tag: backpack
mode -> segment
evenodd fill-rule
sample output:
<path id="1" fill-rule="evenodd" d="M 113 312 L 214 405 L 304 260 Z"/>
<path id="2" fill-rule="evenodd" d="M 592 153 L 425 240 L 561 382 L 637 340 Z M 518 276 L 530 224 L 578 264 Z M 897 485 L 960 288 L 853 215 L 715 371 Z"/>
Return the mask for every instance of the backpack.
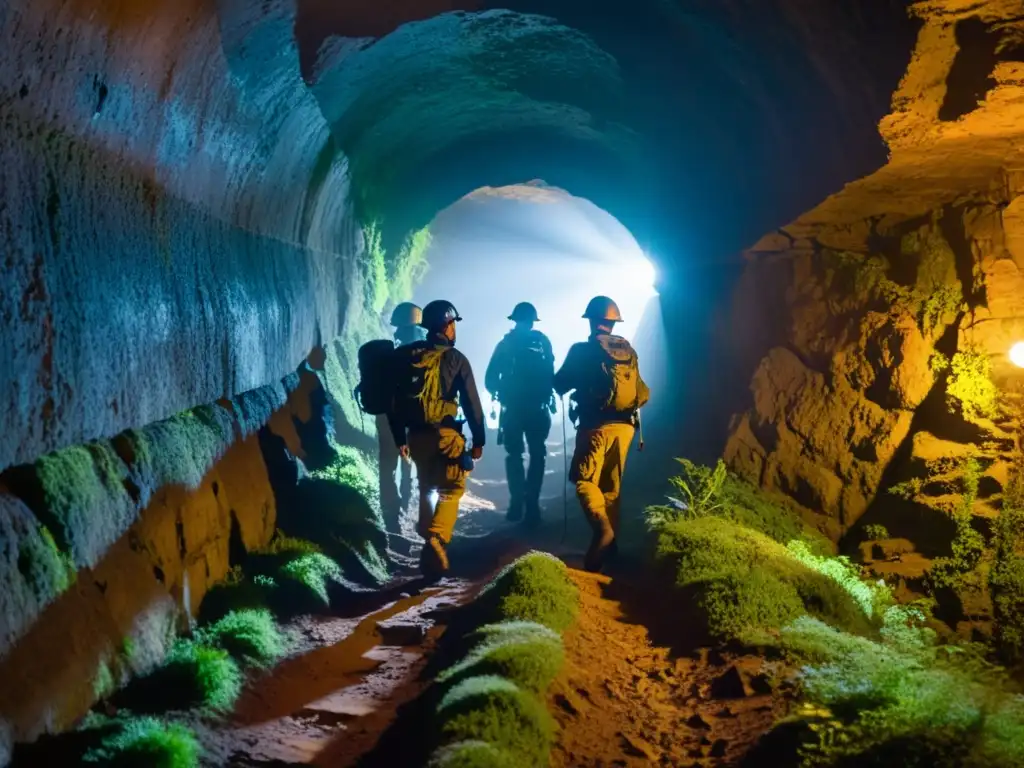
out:
<path id="1" fill-rule="evenodd" d="M 394 341 L 384 339 L 366 342 L 358 349 L 358 365 L 360 380 L 353 393 L 362 412 L 372 415 L 384 415 L 391 409 L 393 389 L 393 371 L 395 351 Z"/>
<path id="2" fill-rule="evenodd" d="M 501 398 L 507 404 L 523 406 L 543 406 L 547 404 L 553 393 L 554 360 L 545 336 L 538 332 L 532 332 L 526 335 L 512 334 L 506 336 L 505 343 L 509 345 L 508 368 L 503 372 Z"/>
<path id="3" fill-rule="evenodd" d="M 593 383 L 588 391 L 587 404 L 602 413 L 631 414 L 643 406 L 649 401 L 650 390 L 640 376 L 637 354 L 626 339 L 612 335 L 601 335 L 591 342 L 595 352 L 595 365 L 598 369 L 591 377 Z"/>
<path id="4" fill-rule="evenodd" d="M 393 394 L 394 412 L 406 427 L 437 426 L 448 420 L 453 419 L 458 415 L 458 403 L 444 399 L 442 389 L 441 364 L 444 356 L 451 348 L 419 343 L 399 348 L 396 352 Z"/>

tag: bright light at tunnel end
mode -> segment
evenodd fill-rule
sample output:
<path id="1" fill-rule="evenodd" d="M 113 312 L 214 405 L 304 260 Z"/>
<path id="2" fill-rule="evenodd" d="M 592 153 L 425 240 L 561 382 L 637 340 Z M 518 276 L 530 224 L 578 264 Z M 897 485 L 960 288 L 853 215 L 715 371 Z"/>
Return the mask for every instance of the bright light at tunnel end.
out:
<path id="1" fill-rule="evenodd" d="M 1024 341 L 1021 341 L 1014 344 L 1009 351 L 1009 358 L 1012 363 L 1019 368 L 1024 368 Z"/>

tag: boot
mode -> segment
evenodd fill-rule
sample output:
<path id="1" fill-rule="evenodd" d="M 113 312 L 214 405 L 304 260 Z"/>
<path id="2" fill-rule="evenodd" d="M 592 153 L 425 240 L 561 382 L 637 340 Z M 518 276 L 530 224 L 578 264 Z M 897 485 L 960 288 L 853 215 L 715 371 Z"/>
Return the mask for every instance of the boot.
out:
<path id="1" fill-rule="evenodd" d="M 521 500 L 513 498 L 510 502 L 506 515 L 506 521 L 513 523 L 520 523 L 523 519 L 523 505 Z"/>
<path id="2" fill-rule="evenodd" d="M 595 522 L 591 544 L 585 557 L 584 566 L 587 571 L 595 573 L 600 571 L 608 552 L 613 546 L 617 551 L 617 546 L 615 542 L 615 534 L 607 517 Z"/>
<path id="3" fill-rule="evenodd" d="M 439 579 L 449 570 L 449 560 L 443 543 L 438 536 L 428 536 L 421 553 L 420 568 L 424 576 L 429 579 Z"/>

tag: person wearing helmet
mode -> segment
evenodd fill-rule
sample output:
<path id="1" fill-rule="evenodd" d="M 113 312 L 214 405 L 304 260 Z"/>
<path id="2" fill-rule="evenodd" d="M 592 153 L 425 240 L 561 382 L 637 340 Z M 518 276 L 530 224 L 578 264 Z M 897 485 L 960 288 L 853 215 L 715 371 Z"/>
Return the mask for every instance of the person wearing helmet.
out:
<path id="1" fill-rule="evenodd" d="M 649 400 L 649 390 L 640 375 L 637 356 L 628 341 L 612 333 L 615 323 L 623 321 L 616 302 L 605 296 L 597 296 L 590 301 L 583 317 L 590 321 L 590 339 L 571 346 L 564 363 L 554 376 L 554 389 L 560 395 L 572 391 L 579 421 L 569 480 L 575 483 L 577 496 L 593 530 L 593 537 L 586 556 L 585 567 L 591 571 L 599 571 L 609 550 L 614 551 L 619 527 L 620 488 L 628 451 L 633 440 L 640 408 Z"/>
<path id="2" fill-rule="evenodd" d="M 390 533 L 402 535 L 402 516 L 411 503 L 414 468 L 412 464 L 401 460 L 392 436 L 387 415 L 377 415 L 376 420 L 379 449 L 379 461 L 378 472 L 380 501 L 386 529 Z M 421 325 L 422 309 L 414 303 L 404 302 L 395 306 L 389 321 L 394 328 L 393 341 L 396 348 L 422 340 L 425 334 Z M 393 539 L 393 544 L 402 539 Z"/>
<path id="3" fill-rule="evenodd" d="M 535 526 L 541 521 L 539 499 L 545 471 L 546 443 L 551 427 L 553 396 L 554 355 L 548 337 L 532 327 L 539 320 L 536 308 L 528 302 L 518 303 L 509 318 L 516 325 L 496 346 L 485 375 L 485 387 L 494 399 L 501 403 L 500 431 L 506 451 L 506 471 L 510 497 L 507 519 L 516 523 L 525 519 L 526 525 Z M 524 450 L 529 451 L 529 467 L 524 471 Z"/>
<path id="4" fill-rule="evenodd" d="M 481 458 L 485 442 L 484 415 L 473 372 L 468 359 L 455 348 L 456 323 L 462 319 L 450 301 L 437 300 L 425 305 L 420 323 L 427 333 L 427 339 L 398 348 L 396 356 L 394 406 L 388 417 L 393 438 L 401 456 L 415 463 L 419 482 L 419 531 L 426 541 L 421 558 L 421 570 L 431 579 L 444 573 L 449 565 L 446 547 L 450 543 L 467 477 L 474 461 Z M 458 415 L 461 409 L 470 428 L 472 446 L 468 450 Z M 430 498 L 437 491 L 436 509 Z"/>

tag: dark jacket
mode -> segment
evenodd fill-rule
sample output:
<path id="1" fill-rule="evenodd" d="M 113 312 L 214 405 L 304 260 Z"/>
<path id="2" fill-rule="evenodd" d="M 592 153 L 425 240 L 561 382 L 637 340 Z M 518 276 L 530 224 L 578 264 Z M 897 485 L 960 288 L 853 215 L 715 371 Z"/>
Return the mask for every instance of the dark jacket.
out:
<path id="1" fill-rule="evenodd" d="M 600 361 L 603 355 L 598 341 L 599 337 L 611 335 L 603 332 L 592 334 L 587 341 L 574 344 L 570 349 L 563 364 L 554 377 L 554 389 L 560 396 L 575 389 L 576 393 L 574 397 L 578 407 L 580 429 L 590 429 L 606 423 L 635 423 L 636 412 L 617 413 L 600 410 L 596 405 L 587 401 L 586 393 L 595 387 L 594 377 L 601 375 Z"/>
<path id="2" fill-rule="evenodd" d="M 472 437 L 474 447 L 484 447 L 486 436 L 483 409 L 470 363 L 464 354 L 453 347 L 449 347 L 441 360 L 440 367 L 442 399 L 451 402 L 456 402 L 461 406 Z M 397 447 L 407 444 L 406 428 L 393 413 L 388 413 L 389 425 Z M 405 347 L 410 349 L 440 345 L 436 340 L 416 342 Z M 446 419 L 444 425 L 460 430 L 460 424 L 454 419 Z"/>
<path id="3" fill-rule="evenodd" d="M 492 355 L 485 374 L 485 387 L 491 395 L 499 397 L 503 404 L 510 407 L 535 407 L 546 406 L 551 396 L 554 371 L 554 356 L 550 341 L 545 334 L 536 330 L 523 331 L 512 329 L 497 345 Z M 542 350 L 542 360 L 537 360 L 541 368 L 530 371 L 530 381 L 518 381 L 513 367 L 516 351 L 532 343 L 538 344 Z"/>

